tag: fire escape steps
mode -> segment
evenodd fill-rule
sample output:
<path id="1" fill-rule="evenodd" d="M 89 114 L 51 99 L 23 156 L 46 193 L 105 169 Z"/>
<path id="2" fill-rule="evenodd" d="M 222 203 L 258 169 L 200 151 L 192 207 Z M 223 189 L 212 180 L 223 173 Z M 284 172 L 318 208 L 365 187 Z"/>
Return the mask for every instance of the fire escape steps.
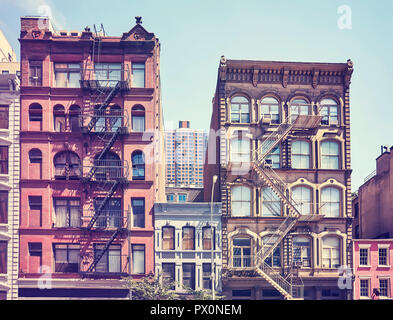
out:
<path id="1" fill-rule="evenodd" d="M 105 197 L 100 204 L 99 207 L 94 210 L 94 214 L 89 223 L 86 229 L 90 232 L 98 218 L 105 208 L 108 202 L 114 194 L 119 186 L 125 178 L 123 178 L 121 174 L 115 177 L 112 181 L 106 180 L 101 181 L 107 183 L 112 183 L 111 187 Z M 95 160 L 96 161 L 102 160 L 102 159 L 112 147 L 123 129 L 120 126 L 114 131 L 107 132 L 104 127 L 98 136 L 105 144 L 103 149 Z M 104 247 L 94 259 L 87 271 L 88 273 L 93 271 L 119 233 L 125 228 L 121 224 L 112 235 L 110 239 L 106 243 Z M 90 112 L 100 112 L 105 110 L 113 99 L 122 88 L 123 87 L 121 81 L 118 81 L 116 85 L 111 89 L 98 109 Z M 95 162 L 83 180 L 87 182 L 91 181 L 97 170 L 97 166 Z M 100 117 L 95 114 L 87 126 L 88 132 L 91 132 Z M 98 88 L 99 94 L 101 98 L 108 91 Z"/>

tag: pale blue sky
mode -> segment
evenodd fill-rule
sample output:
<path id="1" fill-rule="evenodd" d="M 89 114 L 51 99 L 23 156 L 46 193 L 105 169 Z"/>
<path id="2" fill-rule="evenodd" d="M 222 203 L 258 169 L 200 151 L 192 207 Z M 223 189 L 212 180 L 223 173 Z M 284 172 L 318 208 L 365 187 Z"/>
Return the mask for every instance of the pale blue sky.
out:
<path id="1" fill-rule="evenodd" d="M 380 145 L 393 145 L 393 108 L 390 97 L 392 90 L 391 78 L 393 73 L 393 0 L 323 0 L 276 0 L 272 1 L 260 0 L 227 1 L 143 0 L 82 1 L 28 0 L 0 0 L 0 27 L 18 52 L 19 50 L 18 38 L 20 25 L 19 16 L 45 14 L 45 4 L 50 7 L 58 29 L 81 30 L 86 26 L 103 24 L 107 34 L 117 36 L 129 30 L 135 23 L 135 16 L 142 16 L 143 26 L 158 36 L 162 45 L 161 58 L 162 96 L 165 122 L 168 128 L 176 126 L 179 120 L 191 120 L 191 127 L 204 129 L 209 127 L 211 112 L 211 104 L 216 82 L 219 59 L 222 54 L 231 59 L 272 60 L 322 62 L 345 62 L 350 57 L 355 64 L 351 88 L 351 117 L 353 190 L 357 189 L 367 175 L 375 169 L 375 158 L 380 154 Z M 340 16 L 337 12 L 340 5 L 349 5 L 352 11 L 352 29 L 340 30 L 336 24 Z"/>

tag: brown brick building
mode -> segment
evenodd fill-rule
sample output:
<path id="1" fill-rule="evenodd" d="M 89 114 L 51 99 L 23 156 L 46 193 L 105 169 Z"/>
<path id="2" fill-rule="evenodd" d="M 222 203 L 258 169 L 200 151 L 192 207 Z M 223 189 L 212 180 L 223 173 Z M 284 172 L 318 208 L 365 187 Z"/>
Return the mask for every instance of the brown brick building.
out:
<path id="1" fill-rule="evenodd" d="M 223 213 L 223 293 L 227 299 L 290 299 L 295 298 L 316 299 L 347 299 L 350 295 L 349 290 L 341 290 L 338 285 L 340 266 L 351 265 L 352 214 L 351 205 L 350 127 L 349 87 L 353 66 L 350 60 L 345 63 L 317 63 L 229 60 L 221 57 L 216 90 L 213 100 L 213 109 L 204 176 L 205 200 L 210 200 L 213 174 L 219 176 L 213 201 L 221 201 Z"/>

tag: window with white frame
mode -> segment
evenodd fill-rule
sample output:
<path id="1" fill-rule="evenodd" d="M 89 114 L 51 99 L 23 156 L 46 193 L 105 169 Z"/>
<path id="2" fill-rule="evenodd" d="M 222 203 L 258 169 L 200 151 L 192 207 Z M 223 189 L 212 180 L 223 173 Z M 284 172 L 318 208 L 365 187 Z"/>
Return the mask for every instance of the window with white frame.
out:
<path id="1" fill-rule="evenodd" d="M 311 164 L 310 147 L 310 143 L 307 141 L 301 140 L 297 140 L 292 142 L 291 149 L 291 164 L 292 168 L 297 169 L 309 169 Z"/>
<path id="2" fill-rule="evenodd" d="M 240 267 L 250 267 L 251 265 L 251 239 L 246 237 L 237 237 L 239 238 L 234 238 L 232 244 L 233 249 L 232 253 L 233 259 L 233 267 L 239 268 Z"/>
<path id="3" fill-rule="evenodd" d="M 321 214 L 325 215 L 325 217 L 339 217 L 340 215 L 340 191 L 338 188 L 332 187 L 326 187 L 322 189 L 321 194 Z"/>
<path id="4" fill-rule="evenodd" d="M 323 125 L 327 125 L 338 124 L 338 105 L 336 101 L 332 99 L 323 99 L 320 104 L 321 106 L 321 110 L 320 114 L 323 116 L 321 120 L 321 124 Z"/>
<path id="5" fill-rule="evenodd" d="M 369 249 L 367 248 L 360 248 L 359 251 L 359 265 L 362 266 L 362 265 L 367 266 L 369 265 Z"/>
<path id="6" fill-rule="evenodd" d="M 390 287 L 389 285 L 390 279 L 386 278 L 380 278 L 379 281 L 379 292 L 380 296 L 385 298 L 390 297 Z"/>
<path id="7" fill-rule="evenodd" d="M 325 141 L 321 142 L 321 169 L 340 169 L 340 145 L 337 141 Z"/>
<path id="8" fill-rule="evenodd" d="M 250 139 L 244 135 L 241 131 L 238 131 L 232 136 L 230 144 L 231 149 L 230 156 L 231 162 L 246 162 L 246 163 L 250 162 L 250 156 L 251 146 Z"/>
<path id="9" fill-rule="evenodd" d="M 262 215 L 265 216 L 281 216 L 281 201 L 280 199 L 274 191 L 269 187 L 266 187 L 262 189 Z"/>
<path id="10" fill-rule="evenodd" d="M 279 124 L 280 122 L 279 104 L 277 100 L 275 98 L 271 97 L 266 97 L 262 99 L 261 104 L 261 114 L 262 118 L 266 118 L 271 119 L 271 123 L 274 124 Z"/>
<path id="11" fill-rule="evenodd" d="M 340 265 L 340 241 L 338 237 L 332 236 L 327 236 L 322 239 L 322 267 L 325 268 L 338 268 Z"/>
<path id="12" fill-rule="evenodd" d="M 231 122 L 234 123 L 249 123 L 250 121 L 250 105 L 248 99 L 242 96 L 236 96 L 231 99 Z"/>
<path id="13" fill-rule="evenodd" d="M 230 214 L 234 217 L 239 217 L 250 216 L 251 214 L 251 190 L 249 187 L 243 186 L 236 186 L 232 188 L 232 203 L 231 210 L 232 214 Z"/>
<path id="14" fill-rule="evenodd" d="M 55 63 L 54 66 L 55 83 L 57 88 L 80 88 L 81 72 L 81 67 L 79 63 Z"/>
<path id="15" fill-rule="evenodd" d="M 381 266 L 387 266 L 388 264 L 388 248 L 383 247 L 379 247 L 378 250 L 378 265 Z"/>
<path id="16" fill-rule="evenodd" d="M 360 279 L 360 297 L 367 298 L 365 297 L 369 298 L 370 296 L 370 279 Z"/>
<path id="17" fill-rule="evenodd" d="M 299 265 L 303 267 L 311 267 L 311 239 L 307 237 L 301 236 L 297 236 L 293 238 L 293 261 L 295 266 Z"/>
<path id="18" fill-rule="evenodd" d="M 303 215 L 310 215 L 312 212 L 311 208 L 312 202 L 312 195 L 311 188 L 304 186 L 297 186 L 292 189 L 292 197 L 295 203 L 296 203 L 295 206 L 299 212 Z"/>
<path id="19" fill-rule="evenodd" d="M 293 100 L 290 105 L 291 117 L 291 121 L 294 122 L 300 114 L 301 115 L 307 115 L 311 114 L 311 110 L 310 105 L 306 100 L 299 98 L 294 100 Z"/>

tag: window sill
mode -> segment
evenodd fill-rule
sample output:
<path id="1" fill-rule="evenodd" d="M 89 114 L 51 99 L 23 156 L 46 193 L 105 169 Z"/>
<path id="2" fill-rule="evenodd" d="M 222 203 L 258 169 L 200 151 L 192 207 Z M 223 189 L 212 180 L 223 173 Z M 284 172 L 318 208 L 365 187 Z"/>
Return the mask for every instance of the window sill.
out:
<path id="1" fill-rule="evenodd" d="M 359 300 L 371 300 L 371 298 L 369 297 L 359 297 Z"/>
<path id="2" fill-rule="evenodd" d="M 358 265 L 359 268 L 370 268 L 373 266 L 369 265 Z"/>
<path id="3" fill-rule="evenodd" d="M 381 268 L 389 268 L 392 266 L 388 265 L 379 265 L 376 267 Z"/>

